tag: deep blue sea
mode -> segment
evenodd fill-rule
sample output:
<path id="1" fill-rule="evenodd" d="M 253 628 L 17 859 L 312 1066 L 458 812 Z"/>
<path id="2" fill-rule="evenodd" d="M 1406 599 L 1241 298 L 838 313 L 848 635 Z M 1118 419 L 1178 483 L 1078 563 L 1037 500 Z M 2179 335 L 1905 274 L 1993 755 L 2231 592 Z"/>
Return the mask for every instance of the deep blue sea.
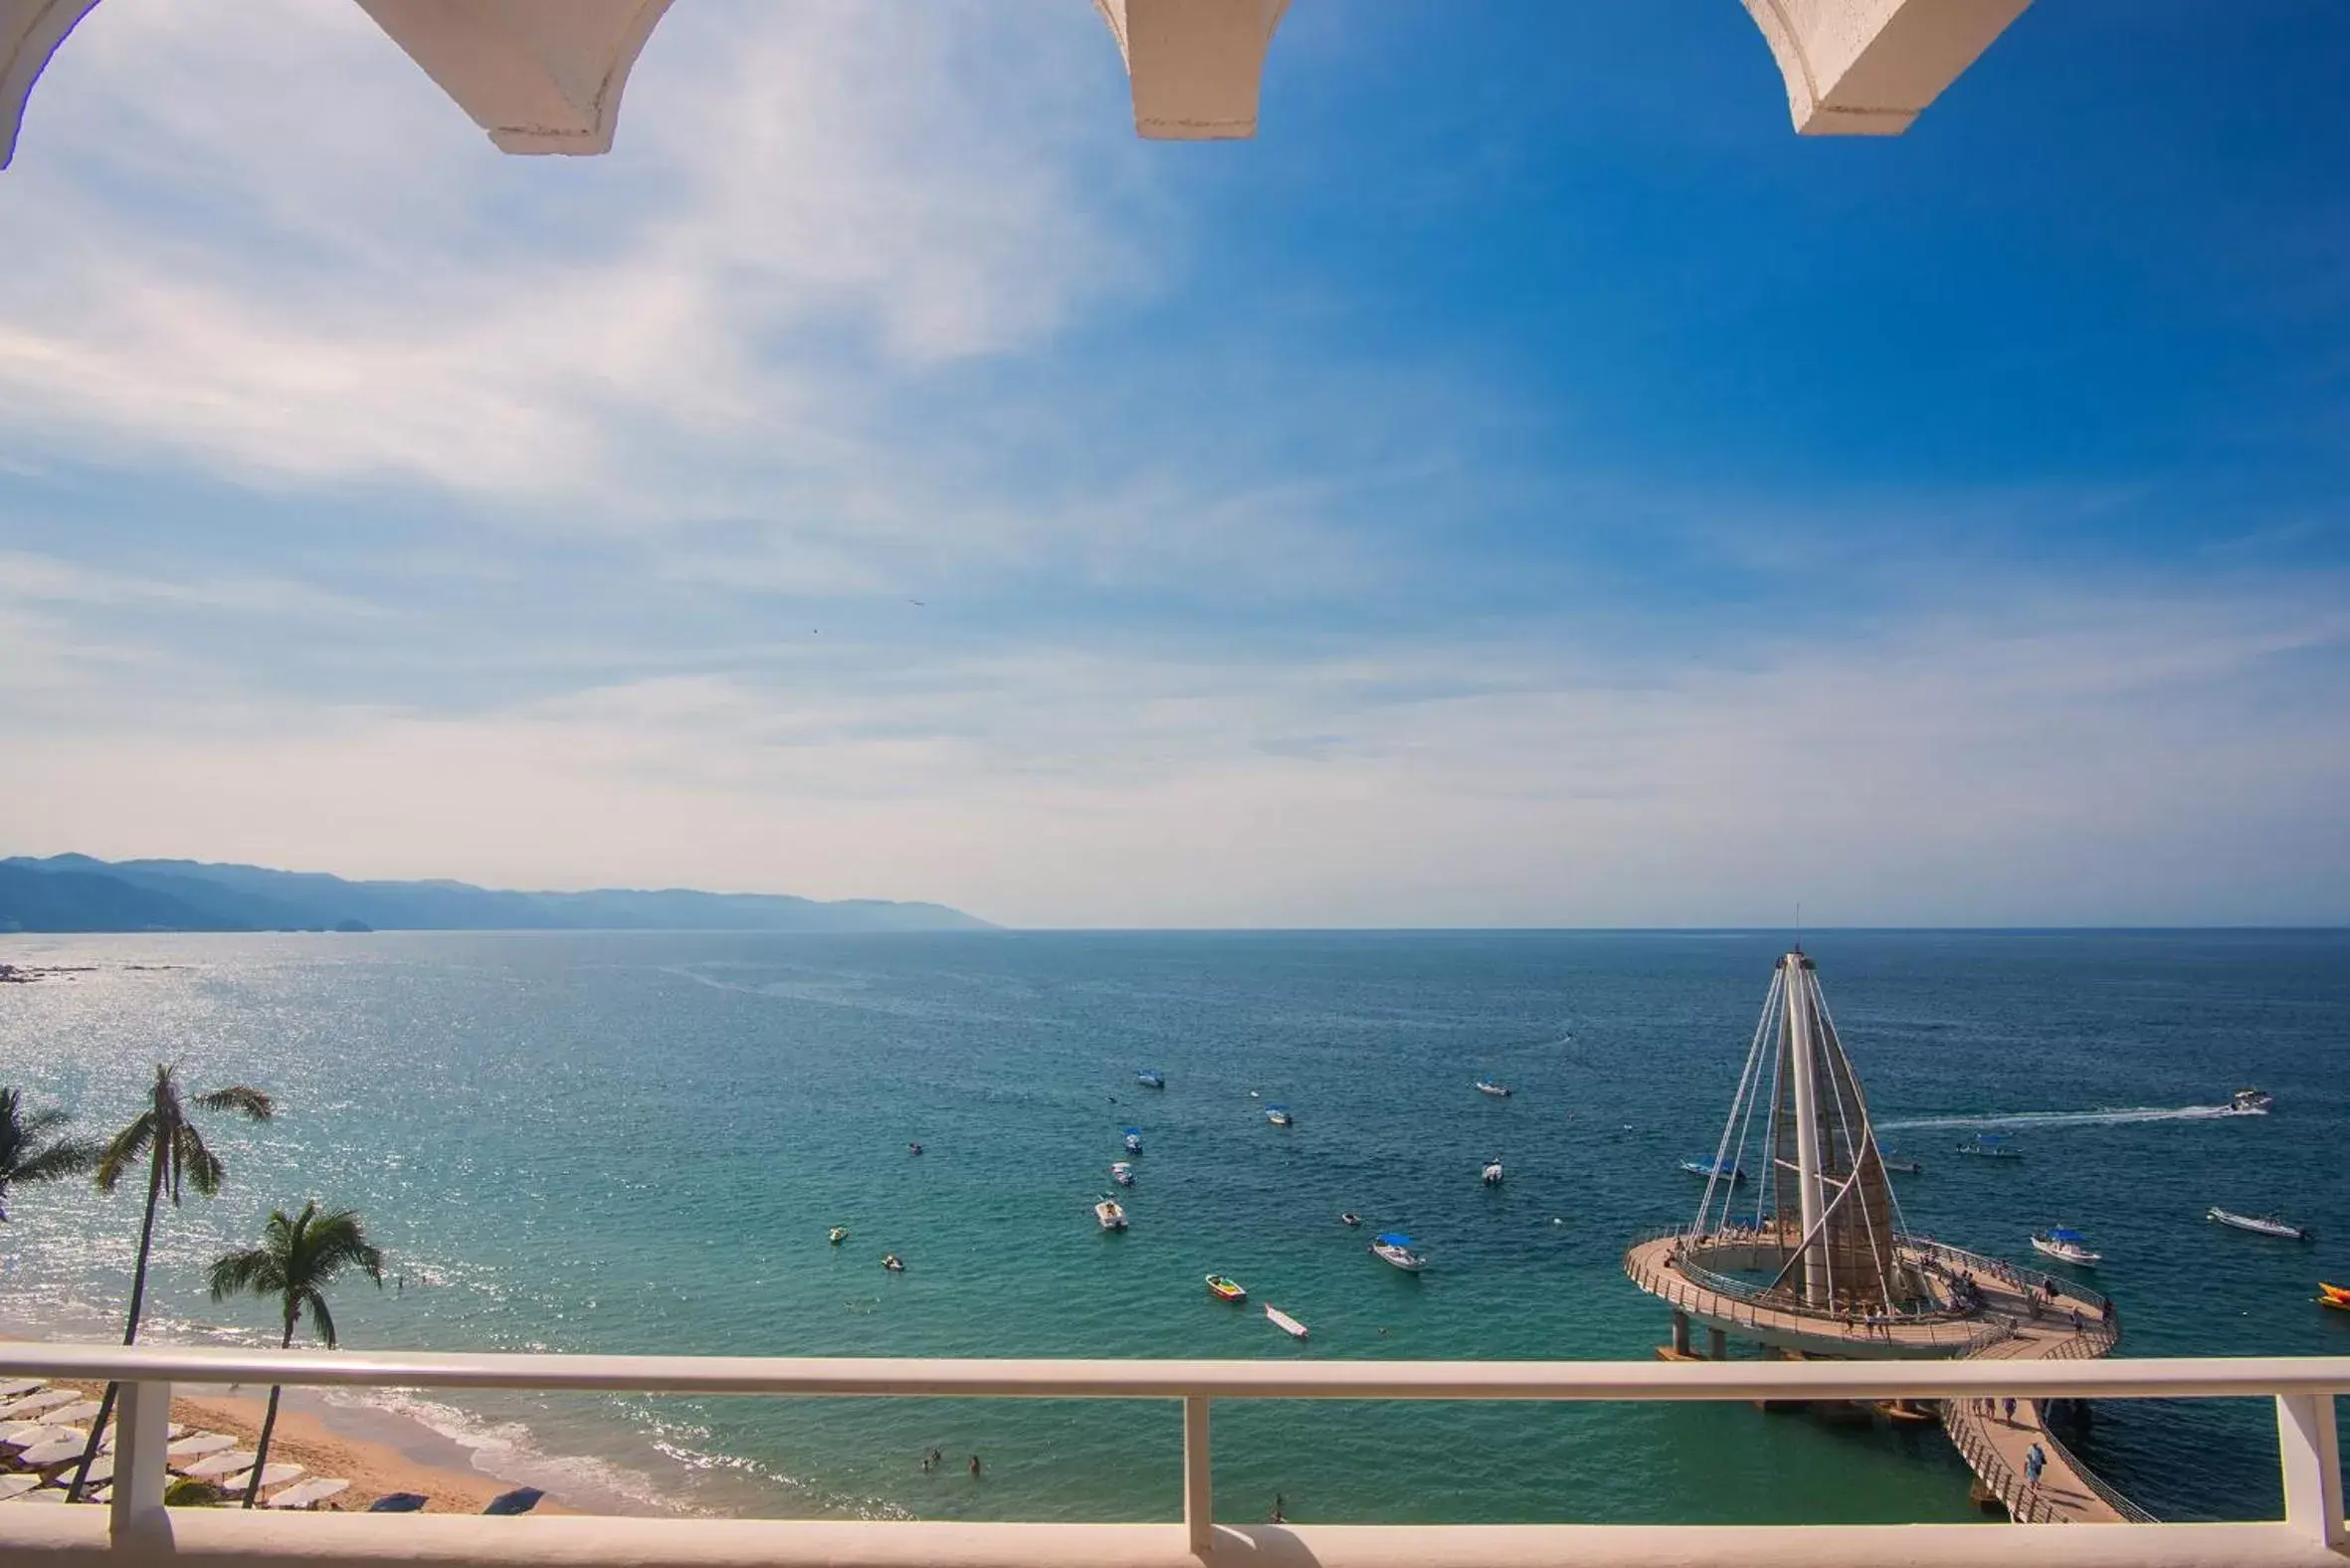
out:
<path id="1" fill-rule="evenodd" d="M 210 1123 L 231 1182 L 164 1222 L 149 1333 L 182 1341 L 266 1338 L 268 1308 L 205 1297 L 203 1264 L 305 1196 L 358 1207 L 390 1257 L 390 1289 L 347 1285 L 335 1303 L 346 1344 L 452 1348 L 917 1355 L 1647 1358 L 1666 1319 L 1619 1271 L 1628 1237 L 1688 1216 L 1699 1187 L 1674 1162 L 1713 1147 L 1783 937 L 1769 934 L 975 934 L 870 937 L 685 934 L 425 934 L 0 937 L 0 961 L 89 969 L 0 991 L 0 1077 L 105 1130 L 129 1118 L 154 1061 L 177 1061 L 194 1086 L 251 1080 L 280 1097 L 273 1124 Z M 2030 1260 L 2027 1235 L 2054 1222 L 2083 1228 L 2108 1258 L 2096 1280 L 2125 1310 L 2124 1354 L 2350 1353 L 2350 1318 L 2310 1304 L 2314 1280 L 2350 1277 L 2350 933 L 1822 933 L 1806 941 L 1887 1144 L 1927 1165 L 1897 1187 L 1912 1225 L 1978 1250 Z M 1277 1490 L 1296 1520 L 1860 1521 L 1970 1518 L 1966 1471 L 1940 1433 L 1838 1428 L 1746 1407 L 1220 1404 L 1216 1485 L 1225 1517 L 1261 1518 Z M 775 1514 L 1134 1519 L 1179 1515 L 1179 1414 L 1166 1404 L 499 1397 L 402 1407 L 484 1449 L 485 1463 L 598 1502 Z M 2278 1508 L 2272 1418 L 2255 1404 L 2106 1402 L 2080 1453 L 2162 1517 L 2246 1516 Z M 125 1295 L 138 1207 L 80 1188 L 20 1190 L 0 1231 L 0 1320 L 98 1338 Z M 1126 1124 L 1144 1131 L 1129 1233 L 1105 1236 L 1090 1216 Z M 2312 1247 L 2227 1232 L 2203 1219 L 2209 1204 L 2283 1212 L 2320 1232 Z M 1303 1346 L 1202 1289 L 1215 1270 L 1312 1326 Z M 1411 1278 L 1365 1254 L 1368 1229 L 1407 1229 L 1434 1261 Z M 1951 1159 L 1956 1139 L 1996 1121 L 2027 1156 L 2016 1163 Z M 2201 1115 L 2241 1083 L 2276 1092 L 2269 1117 Z M 1488 1072 L 1519 1090 L 1496 1100 L 1471 1087 Z"/>

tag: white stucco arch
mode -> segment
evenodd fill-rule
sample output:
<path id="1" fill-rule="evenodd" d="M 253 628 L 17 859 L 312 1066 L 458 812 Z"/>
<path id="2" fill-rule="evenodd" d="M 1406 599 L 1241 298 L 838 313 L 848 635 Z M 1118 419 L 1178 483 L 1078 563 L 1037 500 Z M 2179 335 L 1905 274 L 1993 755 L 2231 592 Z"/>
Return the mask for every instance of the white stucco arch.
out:
<path id="1" fill-rule="evenodd" d="M 354 0 L 507 153 L 597 154 L 611 149 L 625 81 L 671 0 Z M 2026 7 L 2031 0 L 1742 0 L 1782 72 L 1795 128 L 1803 134 L 1899 134 Z M 1255 135 L 1265 61 L 1289 0 L 1093 0 L 1128 69 L 1136 132 L 1151 139 L 1231 139 Z M 0 0 L 0 169 L 10 161 L 30 92 L 48 61 L 97 0 Z"/>

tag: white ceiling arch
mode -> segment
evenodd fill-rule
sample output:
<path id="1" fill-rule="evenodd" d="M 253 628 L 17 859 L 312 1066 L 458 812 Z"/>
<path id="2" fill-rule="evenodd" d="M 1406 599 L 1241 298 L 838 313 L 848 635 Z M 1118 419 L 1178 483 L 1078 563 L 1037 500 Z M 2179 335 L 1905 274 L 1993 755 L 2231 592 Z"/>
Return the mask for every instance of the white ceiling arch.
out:
<path id="1" fill-rule="evenodd" d="M 353 0 L 507 153 L 598 154 L 611 148 L 628 74 L 672 0 Z M 2031 0 L 1743 0 L 1785 78 L 1794 127 L 1804 134 L 1899 134 L 2021 13 Z M 1147 139 L 1244 139 L 1256 133 L 1263 65 L 1289 0 L 1094 0 L 1129 73 L 1136 130 Z M 0 0 L 0 169 L 12 158 L 26 104 L 42 69 L 97 0 Z"/>

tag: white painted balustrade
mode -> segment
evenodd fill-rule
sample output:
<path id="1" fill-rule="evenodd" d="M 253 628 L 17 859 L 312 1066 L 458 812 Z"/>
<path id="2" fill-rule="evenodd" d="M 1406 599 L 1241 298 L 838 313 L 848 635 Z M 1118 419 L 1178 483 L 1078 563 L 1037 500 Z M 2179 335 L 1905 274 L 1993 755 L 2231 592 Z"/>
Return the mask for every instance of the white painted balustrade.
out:
<path id="1" fill-rule="evenodd" d="M 1992 1363 L 1184 1361 L 834 1359 L 244 1351 L 0 1342 L 0 1376 L 118 1380 L 126 1385 L 112 1498 L 108 1507 L 0 1506 L 0 1562 L 11 1568 L 347 1568 L 386 1563 L 522 1564 L 555 1568 L 720 1568 L 738 1564 L 933 1568 L 1173 1568 L 1205 1561 L 1263 1568 L 1527 1568 L 1543 1563 L 1748 1567 L 2030 1562 L 2036 1568 L 2243 1564 L 2344 1568 L 2345 1533 L 2333 1399 L 2350 1385 L 2350 1358 L 2209 1358 Z M 1441 1526 L 1239 1525 L 1215 1522 L 1209 1417 L 1214 1401 L 1254 1399 L 1643 1401 L 2032 1397 L 2037 1398 L 2273 1398 L 2277 1407 L 2283 1518 L 2200 1524 L 1812 1526 L 1478 1525 Z M 1176 1524 L 1017 1524 L 272 1513 L 162 1507 L 164 1425 L 172 1383 L 555 1390 L 749 1396 L 1172 1399 L 1184 1408 L 1184 1521 Z"/>

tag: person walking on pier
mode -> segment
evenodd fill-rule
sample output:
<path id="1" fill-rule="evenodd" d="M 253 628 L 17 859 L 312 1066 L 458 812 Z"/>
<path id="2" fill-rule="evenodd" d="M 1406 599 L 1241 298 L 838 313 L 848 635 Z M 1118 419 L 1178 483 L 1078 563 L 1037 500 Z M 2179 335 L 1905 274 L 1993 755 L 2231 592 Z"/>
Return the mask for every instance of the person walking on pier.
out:
<path id="1" fill-rule="evenodd" d="M 2006 1422 L 2011 1426 L 2015 1424 L 2016 1411 L 2018 1402 L 2015 1396 L 2007 1396 L 2004 1401 L 2004 1411 Z"/>

